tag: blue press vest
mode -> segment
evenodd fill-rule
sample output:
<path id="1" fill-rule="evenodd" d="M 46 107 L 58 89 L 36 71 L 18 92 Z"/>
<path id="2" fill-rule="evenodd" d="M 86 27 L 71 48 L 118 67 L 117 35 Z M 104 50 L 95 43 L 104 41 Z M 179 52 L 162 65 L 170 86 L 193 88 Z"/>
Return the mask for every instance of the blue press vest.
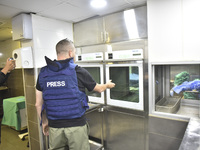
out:
<path id="1" fill-rule="evenodd" d="M 68 67 L 65 68 L 57 72 L 50 70 L 47 66 L 42 68 L 40 72 L 39 79 L 39 83 L 42 89 L 43 94 L 44 106 L 46 110 L 48 119 L 54 120 L 65 119 L 69 119 L 78 118 L 82 116 L 89 107 L 87 103 L 87 97 L 85 93 L 79 90 L 78 85 L 77 77 L 75 69 L 76 65 L 72 62 L 74 61 L 70 59 Z"/>

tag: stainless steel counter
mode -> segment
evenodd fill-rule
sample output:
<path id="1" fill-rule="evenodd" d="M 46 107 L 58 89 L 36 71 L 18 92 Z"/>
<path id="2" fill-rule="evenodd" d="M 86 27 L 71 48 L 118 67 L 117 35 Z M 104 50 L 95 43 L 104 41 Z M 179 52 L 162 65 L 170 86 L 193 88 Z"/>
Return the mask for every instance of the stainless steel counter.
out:
<path id="1" fill-rule="evenodd" d="M 101 104 L 88 103 L 89 107 L 90 108 L 86 111 L 89 111 L 93 109 L 97 108 L 101 106 Z"/>
<path id="2" fill-rule="evenodd" d="M 0 90 L 7 90 L 9 88 L 5 86 L 0 86 Z"/>
<path id="3" fill-rule="evenodd" d="M 104 149 L 102 139 L 103 141 L 102 136 L 102 124 L 103 122 L 102 117 L 102 113 L 100 113 L 103 109 L 103 105 L 99 104 L 89 103 L 88 102 L 89 108 L 86 112 L 86 117 L 88 121 L 88 123 L 90 127 L 90 132 L 89 136 L 90 140 L 89 139 L 90 146 L 90 150 L 102 150 Z M 96 139 L 100 138 L 98 139 L 101 141 L 93 141 L 95 140 L 90 138 L 92 137 Z"/>
<path id="4" fill-rule="evenodd" d="M 86 110 L 86 114 L 88 114 L 92 112 L 97 110 L 100 111 L 103 106 L 102 104 L 88 103 L 89 107 L 90 108 Z"/>
<path id="5" fill-rule="evenodd" d="M 200 150 L 200 119 L 195 118 L 191 118 L 188 125 L 186 130 L 181 144 L 179 148 L 179 150 Z"/>

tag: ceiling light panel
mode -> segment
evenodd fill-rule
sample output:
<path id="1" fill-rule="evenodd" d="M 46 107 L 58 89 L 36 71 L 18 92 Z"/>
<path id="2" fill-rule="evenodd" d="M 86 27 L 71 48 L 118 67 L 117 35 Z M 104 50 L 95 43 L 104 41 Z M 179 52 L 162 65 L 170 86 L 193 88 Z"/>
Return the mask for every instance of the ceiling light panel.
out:
<path id="1" fill-rule="evenodd" d="M 98 8 L 96 9 L 103 8 L 107 5 L 107 1 L 105 0 L 92 0 L 90 3 L 90 5 L 94 8 Z"/>
<path id="2" fill-rule="evenodd" d="M 21 11 L 25 11 L 37 13 L 48 9 L 56 6 L 65 2 L 67 1 L 65 0 L 47 0 L 49 1 L 43 0 L 31 0 L 33 1 L 27 0 L 1 0 L 0 3 L 0 5 L 5 5 L 11 8 L 20 9 Z"/>
<path id="3" fill-rule="evenodd" d="M 89 11 L 91 10 L 88 10 L 86 6 L 82 5 L 82 7 L 80 6 L 75 5 L 70 2 L 71 3 L 64 3 L 61 5 L 56 6 L 50 9 L 48 9 L 40 13 L 37 14 L 41 15 L 62 20 L 68 21 L 70 22 L 74 22 L 82 20 L 92 16 L 92 12 Z M 74 13 L 71 13 L 72 12 Z"/>
<path id="4" fill-rule="evenodd" d="M 5 20 L 12 18 L 15 14 L 16 16 L 16 12 L 17 13 L 21 10 L 19 9 L 11 8 L 9 7 L 0 5 L 0 19 Z"/>

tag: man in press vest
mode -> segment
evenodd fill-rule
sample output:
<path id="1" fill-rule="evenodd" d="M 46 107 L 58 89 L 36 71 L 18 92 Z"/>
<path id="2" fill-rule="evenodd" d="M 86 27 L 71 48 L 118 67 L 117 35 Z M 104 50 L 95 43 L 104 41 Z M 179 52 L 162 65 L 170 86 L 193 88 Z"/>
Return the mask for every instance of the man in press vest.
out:
<path id="1" fill-rule="evenodd" d="M 56 48 L 57 56 L 57 60 L 53 61 L 46 57 L 45 56 L 47 66 L 43 67 L 40 72 L 38 78 L 36 88 L 36 107 L 39 118 L 43 120 L 43 132 L 45 135 L 49 135 L 49 146 L 50 150 L 59 150 L 63 149 L 76 150 L 89 150 L 88 129 L 85 116 L 85 112 L 89 107 L 87 103 L 89 99 L 85 93 L 85 87 L 90 91 L 102 92 L 108 88 L 112 88 L 116 85 L 110 81 L 105 84 L 100 84 L 96 83 L 88 71 L 75 64 L 74 63 L 76 50 L 74 46 L 73 42 L 67 39 L 63 39 L 57 43 Z M 45 119 L 44 114 L 41 118 L 41 112 L 46 112 L 47 119 Z M 43 110 L 44 105 L 44 111 Z"/>

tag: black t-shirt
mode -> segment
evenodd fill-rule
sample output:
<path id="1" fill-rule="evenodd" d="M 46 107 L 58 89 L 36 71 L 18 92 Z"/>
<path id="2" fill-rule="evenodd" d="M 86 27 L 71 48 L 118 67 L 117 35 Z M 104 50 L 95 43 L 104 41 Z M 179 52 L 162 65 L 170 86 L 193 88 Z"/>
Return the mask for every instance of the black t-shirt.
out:
<path id="1" fill-rule="evenodd" d="M 0 71 L 0 86 L 2 86 L 7 79 L 9 75 L 9 73 L 5 75 L 4 73 Z"/>
<path id="2" fill-rule="evenodd" d="M 2 72 L 0 70 L 0 86 L 4 86 L 3 85 L 7 79 L 9 75 L 9 73 L 6 74 L 6 75 Z M 0 97 L 0 121 L 3 117 L 3 97 Z M 0 93 L 3 93 L 2 90 Z"/>
<path id="3" fill-rule="evenodd" d="M 95 81 L 87 70 L 79 66 L 76 66 L 75 70 L 76 70 L 77 77 L 79 90 L 83 92 L 85 92 L 85 88 L 89 89 L 88 90 L 88 91 L 92 91 L 96 85 L 96 83 Z M 86 119 L 84 114 L 82 117 L 73 119 L 65 120 L 49 120 L 49 126 L 52 127 L 56 128 L 69 127 L 78 126 L 82 126 L 86 124 Z M 37 90 L 42 91 L 40 86 L 39 83 L 39 77 L 37 81 L 36 88 Z"/>

